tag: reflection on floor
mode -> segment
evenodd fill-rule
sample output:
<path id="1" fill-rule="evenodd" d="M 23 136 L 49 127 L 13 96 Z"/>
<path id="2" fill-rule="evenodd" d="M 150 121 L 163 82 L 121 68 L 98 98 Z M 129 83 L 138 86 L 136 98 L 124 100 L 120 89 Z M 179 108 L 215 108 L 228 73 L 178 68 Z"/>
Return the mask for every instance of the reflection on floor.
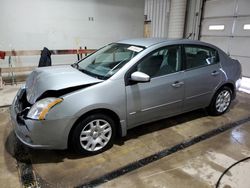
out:
<path id="1" fill-rule="evenodd" d="M 192 146 L 189 148 L 169 156 L 135 171 L 102 185 L 101 187 L 176 187 L 191 187 L 195 188 L 206 187 L 214 187 L 221 174 L 232 164 L 250 155 L 250 123 L 248 123 L 210 139 Z M 250 183 L 249 174 L 250 160 L 247 160 L 232 168 L 222 179 L 219 187 L 249 188 Z"/>
<path id="2" fill-rule="evenodd" d="M 240 91 L 246 92 L 246 93 L 250 94 L 250 78 L 244 77 L 243 77 L 241 81 Z"/>

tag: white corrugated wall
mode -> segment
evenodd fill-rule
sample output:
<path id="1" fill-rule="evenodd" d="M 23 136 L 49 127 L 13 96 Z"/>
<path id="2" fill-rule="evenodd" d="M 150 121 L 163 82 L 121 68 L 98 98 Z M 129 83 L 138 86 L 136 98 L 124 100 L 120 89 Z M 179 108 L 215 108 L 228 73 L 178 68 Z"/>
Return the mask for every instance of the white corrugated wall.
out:
<path id="1" fill-rule="evenodd" d="M 145 0 L 145 9 L 144 13 L 147 17 L 147 21 L 151 21 L 151 37 L 159 37 L 178 38 L 182 38 L 184 33 L 185 16 L 186 12 L 186 4 L 187 0 Z"/>
<path id="2" fill-rule="evenodd" d="M 151 37 L 167 37 L 168 35 L 168 22 L 170 6 L 170 0 L 145 0 L 145 9 L 144 14 L 147 15 L 147 20 L 150 20 L 151 22 Z"/>
<path id="3" fill-rule="evenodd" d="M 186 9 L 186 5 L 187 1 L 185 0 L 172 0 L 171 3 L 171 9 L 170 14 L 169 27 L 168 38 L 183 38 L 185 21 Z"/>

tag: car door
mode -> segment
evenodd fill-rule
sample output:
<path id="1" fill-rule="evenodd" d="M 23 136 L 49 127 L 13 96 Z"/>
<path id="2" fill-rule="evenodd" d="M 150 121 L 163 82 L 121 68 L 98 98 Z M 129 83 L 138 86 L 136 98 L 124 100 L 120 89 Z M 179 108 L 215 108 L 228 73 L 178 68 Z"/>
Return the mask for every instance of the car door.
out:
<path id="1" fill-rule="evenodd" d="M 220 84 L 222 72 L 221 72 L 218 53 L 216 50 L 209 47 L 198 45 L 184 45 L 184 53 L 186 65 L 185 78 L 185 92 L 184 111 L 188 111 L 208 106 L 211 100 L 214 91 L 216 87 Z"/>
<path id="2" fill-rule="evenodd" d="M 127 79 L 129 79 L 132 73 L 138 71 L 142 72 L 150 76 L 151 78 L 150 82 L 144 83 L 128 83 L 126 86 L 127 108 L 127 119 L 129 128 L 130 128 L 142 123 L 149 122 L 166 117 L 171 115 L 180 113 L 182 108 L 184 95 L 184 72 L 182 71 L 181 48 L 180 46 L 170 46 L 168 47 L 164 47 L 154 51 L 149 54 L 140 61 L 131 69 L 127 75 Z"/>

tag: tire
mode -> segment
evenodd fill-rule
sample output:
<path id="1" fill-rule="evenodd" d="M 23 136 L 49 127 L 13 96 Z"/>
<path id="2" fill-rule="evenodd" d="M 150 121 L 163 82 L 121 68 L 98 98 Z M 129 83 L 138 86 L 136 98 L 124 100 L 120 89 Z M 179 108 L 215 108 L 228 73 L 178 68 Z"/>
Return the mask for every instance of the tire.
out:
<path id="1" fill-rule="evenodd" d="M 106 115 L 98 113 L 99 114 L 93 114 L 89 116 L 78 122 L 78 123 L 74 129 L 72 135 L 71 141 L 71 145 L 76 153 L 81 154 L 94 155 L 102 152 L 112 147 L 113 145 L 114 140 L 116 131 L 115 128 L 115 123 L 113 119 Z"/>
<path id="2" fill-rule="evenodd" d="M 208 108 L 208 111 L 210 115 L 218 116 L 223 114 L 229 109 L 232 99 L 232 90 L 228 87 L 226 86 L 224 86 L 218 90 L 214 96 L 211 102 L 211 103 Z"/>

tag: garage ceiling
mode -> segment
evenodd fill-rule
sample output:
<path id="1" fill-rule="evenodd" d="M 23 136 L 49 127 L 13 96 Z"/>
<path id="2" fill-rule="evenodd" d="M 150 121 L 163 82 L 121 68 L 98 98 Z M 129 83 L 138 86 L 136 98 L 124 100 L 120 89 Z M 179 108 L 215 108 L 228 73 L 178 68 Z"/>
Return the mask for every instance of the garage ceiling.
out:
<path id="1" fill-rule="evenodd" d="M 250 0 L 206 0 L 204 6 L 204 12 L 202 20 L 201 35 L 201 40 L 214 44 L 222 49 L 233 57 L 241 62 L 243 70 L 243 76 L 250 77 L 250 22 Z"/>

